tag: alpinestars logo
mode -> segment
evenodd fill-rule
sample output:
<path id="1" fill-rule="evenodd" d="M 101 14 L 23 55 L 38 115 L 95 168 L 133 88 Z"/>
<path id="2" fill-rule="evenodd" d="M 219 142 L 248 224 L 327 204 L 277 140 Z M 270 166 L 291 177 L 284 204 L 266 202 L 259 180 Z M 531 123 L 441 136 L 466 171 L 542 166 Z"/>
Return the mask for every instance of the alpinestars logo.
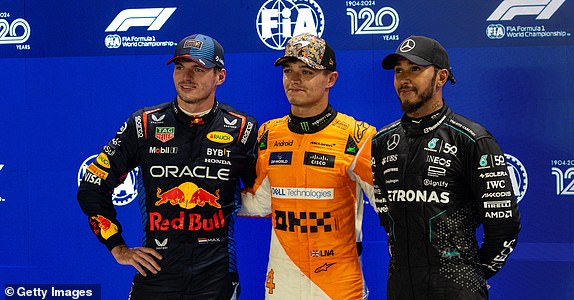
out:
<path id="1" fill-rule="evenodd" d="M 566 0 L 505 0 L 500 4 L 492 14 L 488 17 L 487 21 L 508 21 L 513 19 L 514 17 L 522 15 L 535 15 L 537 20 L 546 20 L 551 18 L 552 16 L 565 1 Z"/>
<path id="2" fill-rule="evenodd" d="M 261 7 L 257 16 L 256 25 L 258 34 L 262 42 L 268 47 L 275 50 L 284 50 L 286 41 L 292 37 L 304 33 L 310 33 L 320 37 L 323 33 L 325 25 L 324 15 L 320 6 L 313 0 L 267 0 Z"/>

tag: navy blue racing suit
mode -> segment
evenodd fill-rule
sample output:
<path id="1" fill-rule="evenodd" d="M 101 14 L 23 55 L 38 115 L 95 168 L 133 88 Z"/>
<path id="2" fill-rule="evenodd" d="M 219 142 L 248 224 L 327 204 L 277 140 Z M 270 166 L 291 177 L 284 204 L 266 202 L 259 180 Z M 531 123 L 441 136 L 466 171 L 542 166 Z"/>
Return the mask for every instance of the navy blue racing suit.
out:
<path id="1" fill-rule="evenodd" d="M 130 170 L 140 165 L 146 194 L 144 203 L 140 203 L 145 231 L 145 247 L 156 249 L 164 258 L 159 262 L 161 270 L 156 276 L 149 271 L 147 277 L 137 273 L 133 279 L 131 295 L 132 299 L 230 299 L 238 295 L 239 287 L 233 231 L 236 214 L 240 207 L 238 192 L 241 186 L 240 179 L 245 186 L 251 186 L 255 178 L 257 123 L 254 118 L 216 101 L 210 112 L 200 118 L 193 118 L 182 112 L 174 101 L 149 108 L 140 109 L 130 116 L 111 141 L 106 145 L 93 163 L 88 166 L 78 191 L 78 198 L 81 208 L 88 217 L 93 231 L 101 242 L 110 250 L 124 243 L 121 224 L 116 218 L 116 212 L 112 200 L 112 190 L 123 181 Z"/>

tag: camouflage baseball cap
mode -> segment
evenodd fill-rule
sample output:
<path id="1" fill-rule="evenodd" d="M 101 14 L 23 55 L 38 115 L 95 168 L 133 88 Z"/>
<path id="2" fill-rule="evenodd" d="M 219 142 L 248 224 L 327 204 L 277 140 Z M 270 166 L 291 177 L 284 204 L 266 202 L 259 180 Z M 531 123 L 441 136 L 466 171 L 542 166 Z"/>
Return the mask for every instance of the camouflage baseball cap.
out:
<path id="1" fill-rule="evenodd" d="M 336 71 L 336 62 L 334 50 L 321 38 L 309 33 L 304 33 L 291 38 L 288 42 L 287 42 L 283 56 L 276 60 L 274 64 L 276 66 L 282 65 L 287 59 L 294 58 L 301 60 L 310 67 L 314 69 Z"/>

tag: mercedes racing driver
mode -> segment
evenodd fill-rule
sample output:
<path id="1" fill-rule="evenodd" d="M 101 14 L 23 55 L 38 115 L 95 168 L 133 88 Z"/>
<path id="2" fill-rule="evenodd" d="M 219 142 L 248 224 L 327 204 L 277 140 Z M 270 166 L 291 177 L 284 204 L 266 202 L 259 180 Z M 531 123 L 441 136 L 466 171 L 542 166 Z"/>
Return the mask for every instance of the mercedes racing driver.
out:
<path id="1" fill-rule="evenodd" d="M 390 257 L 387 291 L 387 299 L 464 299 L 488 299 L 488 286 L 486 281 L 500 270 L 515 247 L 520 226 L 520 217 L 504 155 L 494 138 L 484 127 L 451 111 L 442 98 L 442 88 L 447 81 L 455 82 L 446 51 L 435 39 L 419 36 L 411 36 L 402 42 L 395 53 L 387 55 L 382 62 L 383 68 L 394 70 L 394 83 L 404 114 L 402 118 L 380 130 L 373 139 L 372 157 L 375 193 L 375 208 L 388 235 Z M 484 234 L 481 244 L 476 239 L 477 229 L 481 224 Z"/>

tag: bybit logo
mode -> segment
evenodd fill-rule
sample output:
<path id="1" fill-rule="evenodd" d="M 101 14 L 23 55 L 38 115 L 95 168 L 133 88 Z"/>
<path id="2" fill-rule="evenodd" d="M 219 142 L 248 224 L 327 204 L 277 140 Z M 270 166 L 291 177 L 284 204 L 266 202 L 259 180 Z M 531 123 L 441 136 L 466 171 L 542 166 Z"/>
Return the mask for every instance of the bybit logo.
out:
<path id="1" fill-rule="evenodd" d="M 513 19 L 514 17 L 522 15 L 535 15 L 537 20 L 546 20 L 551 18 L 554 13 L 555 13 L 566 0 L 505 0 L 500 4 L 492 14 L 488 17 L 487 21 L 508 21 Z"/>
<path id="2" fill-rule="evenodd" d="M 280 50 L 284 49 L 286 41 L 293 36 L 305 33 L 310 33 L 320 37 L 323 33 L 325 24 L 323 12 L 318 4 L 313 0 L 267 0 L 261 7 L 257 16 L 256 25 L 258 34 L 262 42 L 271 49 Z"/>
<path id="3" fill-rule="evenodd" d="M 105 30 L 107 32 L 114 32 L 116 31 L 123 32 L 127 31 L 131 27 L 148 27 L 147 31 L 156 31 L 161 29 L 161 28 L 177 8 L 173 7 L 170 7 L 168 8 L 153 8 L 131 9 L 126 9 L 120 12 Z"/>

